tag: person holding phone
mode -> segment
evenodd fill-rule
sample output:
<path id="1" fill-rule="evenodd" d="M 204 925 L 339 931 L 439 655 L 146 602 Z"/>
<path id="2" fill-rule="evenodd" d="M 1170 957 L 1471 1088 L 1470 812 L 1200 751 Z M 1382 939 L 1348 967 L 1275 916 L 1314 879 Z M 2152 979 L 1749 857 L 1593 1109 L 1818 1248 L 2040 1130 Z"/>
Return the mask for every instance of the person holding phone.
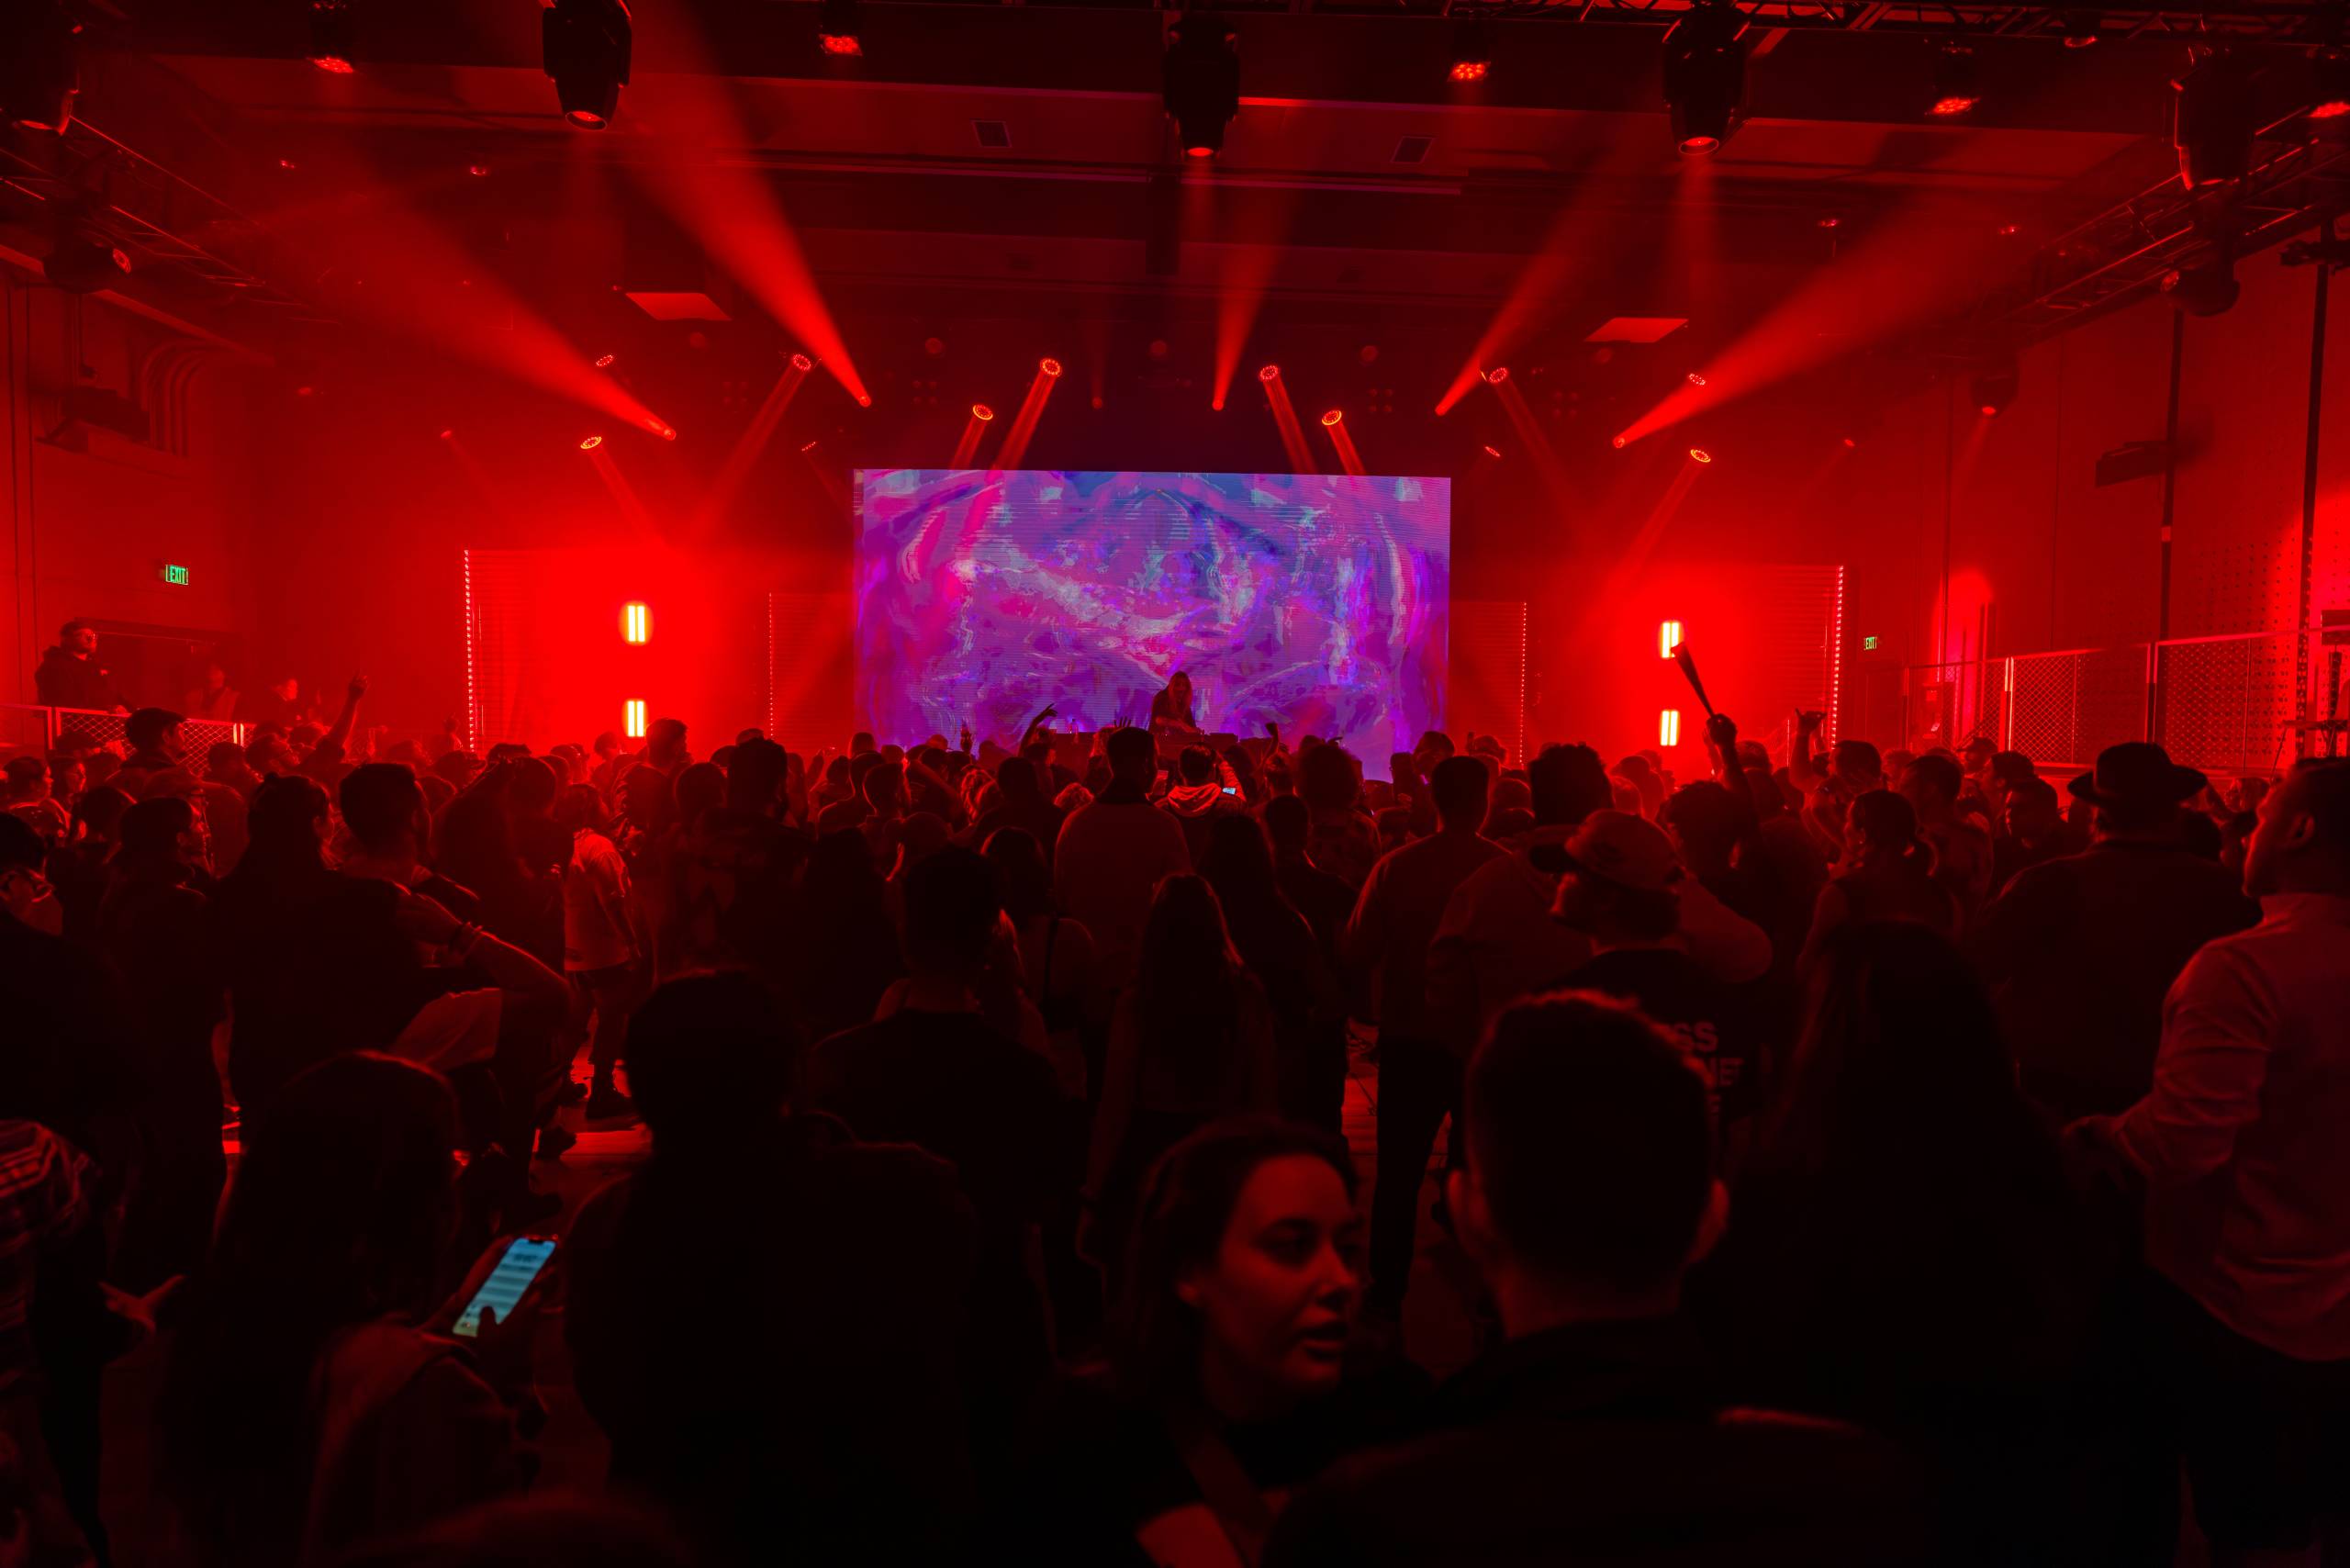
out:
<path id="1" fill-rule="evenodd" d="M 520 1490 L 527 1473 L 517 1411 L 530 1407 L 530 1343 L 545 1280 L 475 1303 L 506 1260 L 506 1244 L 494 1245 L 454 1294 L 443 1299 L 457 1214 L 455 1100 L 438 1073 L 383 1055 L 352 1051 L 296 1077 L 248 1129 L 240 1167 L 207 1263 L 163 1305 L 155 1477 L 136 1495 L 159 1499 L 180 1555 L 160 1559 L 252 1568 L 314 1561 L 364 1540 L 423 1526 L 469 1506 Z M 450 1332 L 467 1315 L 476 1331 L 461 1340 Z"/>

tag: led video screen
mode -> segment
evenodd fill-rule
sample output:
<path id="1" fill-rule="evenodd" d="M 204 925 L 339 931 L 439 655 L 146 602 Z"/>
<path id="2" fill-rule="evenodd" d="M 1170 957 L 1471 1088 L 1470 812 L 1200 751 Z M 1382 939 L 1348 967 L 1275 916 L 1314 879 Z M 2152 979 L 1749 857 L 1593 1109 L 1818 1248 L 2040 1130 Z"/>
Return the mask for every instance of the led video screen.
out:
<path id="1" fill-rule="evenodd" d="M 1255 736 L 1271 721 L 1292 741 L 1308 734 L 1347 744 L 1374 778 L 1386 776 L 1388 756 L 1442 722 L 1449 577 L 1449 480 L 1437 477 L 1023 471 L 867 470 L 858 472 L 854 622 L 859 722 L 884 740 L 916 744 L 934 734 L 952 738 L 967 722 L 977 737 L 1012 745 L 1028 719 L 1049 702 L 1065 734 L 1148 722 L 1153 698 L 1178 670 L 1190 675 L 1201 729 Z"/>

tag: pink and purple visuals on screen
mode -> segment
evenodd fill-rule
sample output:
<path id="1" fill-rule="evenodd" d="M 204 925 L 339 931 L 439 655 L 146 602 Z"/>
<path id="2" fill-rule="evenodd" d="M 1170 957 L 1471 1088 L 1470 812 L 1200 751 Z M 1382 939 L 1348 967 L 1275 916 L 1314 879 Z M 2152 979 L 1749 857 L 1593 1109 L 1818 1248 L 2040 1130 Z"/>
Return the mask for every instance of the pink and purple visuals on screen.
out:
<path id="1" fill-rule="evenodd" d="M 1031 715 L 1051 703 L 1063 734 L 1148 722 L 1153 698 L 1179 670 L 1190 675 L 1200 729 L 1254 736 L 1273 721 L 1291 743 L 1306 734 L 1346 743 L 1375 778 L 1386 775 L 1388 756 L 1442 722 L 1449 599 L 1449 479 L 1436 477 L 1022 471 L 860 470 L 854 589 L 857 722 L 884 740 L 916 745 L 934 733 L 952 739 L 967 721 L 977 736 L 1013 745 Z"/>

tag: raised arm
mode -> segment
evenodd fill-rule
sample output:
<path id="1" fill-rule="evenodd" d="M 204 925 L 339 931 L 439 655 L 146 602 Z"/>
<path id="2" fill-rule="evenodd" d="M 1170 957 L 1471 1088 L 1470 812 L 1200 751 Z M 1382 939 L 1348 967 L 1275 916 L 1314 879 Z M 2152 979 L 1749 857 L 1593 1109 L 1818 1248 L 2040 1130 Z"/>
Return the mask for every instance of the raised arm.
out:
<path id="1" fill-rule="evenodd" d="M 369 682 L 364 676 L 353 676 L 347 684 L 345 703 L 319 744 L 321 749 L 330 746 L 337 756 L 344 755 L 361 702 L 369 689 Z"/>

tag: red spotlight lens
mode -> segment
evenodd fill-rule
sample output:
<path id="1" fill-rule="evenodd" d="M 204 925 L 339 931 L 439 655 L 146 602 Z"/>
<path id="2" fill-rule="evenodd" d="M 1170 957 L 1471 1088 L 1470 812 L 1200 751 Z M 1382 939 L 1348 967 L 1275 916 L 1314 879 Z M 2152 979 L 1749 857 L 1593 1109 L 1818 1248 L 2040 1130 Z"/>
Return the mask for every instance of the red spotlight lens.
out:
<path id="1" fill-rule="evenodd" d="M 1471 82 L 1484 79 L 1490 68 L 1489 62 L 1482 61 L 1460 61 L 1453 63 L 1450 69 L 1450 79 L 1456 82 Z"/>
<path id="2" fill-rule="evenodd" d="M 858 406 L 869 408 L 873 402 L 870 395 L 860 395 L 857 398 Z"/>
<path id="3" fill-rule="evenodd" d="M 1679 142 L 1679 151 L 1685 156 L 1695 156 L 1708 154 L 1718 150 L 1720 144 L 1719 139 L 1710 136 L 1700 135 L 1684 138 Z"/>
<path id="4" fill-rule="evenodd" d="M 2335 99 L 2318 104 L 2308 111 L 2307 118 L 2312 119 L 2329 119 L 2350 115 L 2350 100 Z"/>
<path id="5" fill-rule="evenodd" d="M 1931 106 L 1930 111 L 1934 117 L 1952 118 L 1966 114 L 1974 109 L 1981 102 L 1978 96 L 1953 95 L 1939 98 Z"/>
<path id="6" fill-rule="evenodd" d="M 1832 230 L 1841 226 L 1841 218 L 1832 215 L 1823 217 L 1817 220 L 1817 227 L 1825 230 Z"/>
<path id="7" fill-rule="evenodd" d="M 1049 377 L 1058 377 L 1063 374 L 1063 367 L 1058 360 L 1047 357 L 1040 361 L 1039 369 L 1042 374 Z"/>
<path id="8" fill-rule="evenodd" d="M 608 368 L 615 363 L 616 355 L 608 353 L 598 357 L 594 362 L 596 368 Z"/>
<path id="9" fill-rule="evenodd" d="M 673 442 L 677 440 L 677 432 L 674 427 L 664 423 L 658 427 L 658 432 L 665 441 Z"/>
<path id="10" fill-rule="evenodd" d="M 1259 380 L 1270 383 L 1279 378 L 1280 373 L 1278 365 L 1274 364 L 1269 364 L 1259 369 Z"/>
<path id="11" fill-rule="evenodd" d="M 1856 439 L 1848 436 L 1842 439 L 1842 445 L 1847 449 L 1855 449 L 1857 445 Z"/>
<path id="12" fill-rule="evenodd" d="M 862 57 L 861 40 L 856 35 L 823 33 L 819 35 L 820 47 L 825 54 L 839 57 Z"/>
<path id="13" fill-rule="evenodd" d="M 295 162 L 289 159 L 281 157 L 277 161 L 277 165 L 281 170 L 295 171 L 298 166 Z"/>
<path id="14" fill-rule="evenodd" d="M 1997 405 L 1986 403 L 1980 406 L 1979 412 L 1984 418 L 1997 417 L 2000 410 Z"/>
<path id="15" fill-rule="evenodd" d="M 439 439 L 445 441 L 453 440 L 454 436 L 453 429 L 445 428 L 439 431 Z"/>
<path id="16" fill-rule="evenodd" d="M 1707 378 L 1701 374 L 1694 371 L 1687 374 L 1686 380 L 1691 386 L 1701 386 L 1707 385 Z"/>
<path id="17" fill-rule="evenodd" d="M 1694 447 L 1689 450 L 1689 455 L 1692 460 L 1700 464 L 1710 464 L 1714 460 L 1710 453 L 1701 448 Z"/>
<path id="18" fill-rule="evenodd" d="M 1628 437 L 1622 434 L 1618 434 L 1612 438 L 1612 444 L 1614 448 L 1621 450 L 1628 445 Z"/>
<path id="19" fill-rule="evenodd" d="M 1491 444 L 1484 444 L 1483 450 L 1489 455 L 1496 459 L 1502 458 L 1503 454 L 1500 449 Z"/>
<path id="20" fill-rule="evenodd" d="M 341 57 L 328 55 L 310 57 L 310 63 L 321 71 L 332 74 L 348 75 L 354 73 L 354 67 L 349 60 Z"/>
<path id="21" fill-rule="evenodd" d="M 595 450 L 602 444 L 603 437 L 599 434 L 592 434 L 581 439 L 578 449 L 584 452 Z"/>
<path id="22" fill-rule="evenodd" d="M 468 165 L 468 174 L 475 177 L 487 177 L 491 172 L 491 167 L 487 163 L 477 162 Z"/>
<path id="23" fill-rule="evenodd" d="M 577 108 L 569 111 L 566 118 L 574 124 L 588 129 L 603 129 L 607 123 L 606 118 L 595 110 L 584 108 Z"/>
<path id="24" fill-rule="evenodd" d="M 812 370 L 813 361 L 804 353 L 796 353 L 790 356 L 789 363 L 794 369 L 803 372 Z"/>
<path id="25" fill-rule="evenodd" d="M 1219 398 L 1212 400 L 1211 408 L 1213 411 L 1220 412 L 1225 409 L 1225 400 Z"/>
<path id="26" fill-rule="evenodd" d="M 1499 386 L 1508 380 L 1509 373 L 1506 367 L 1496 367 L 1485 373 L 1484 377 L 1488 384 Z"/>
<path id="27" fill-rule="evenodd" d="M 2020 226 L 2012 223 L 1999 225 L 1997 232 L 2003 237 L 2012 237 L 2020 233 Z"/>
<path id="28" fill-rule="evenodd" d="M 1214 155 L 1215 150 L 1213 146 L 1197 145 L 1186 147 L 1186 156 L 1197 159 L 1209 159 Z"/>
<path id="29" fill-rule="evenodd" d="M 1322 418 L 1321 422 L 1325 427 L 1334 427 L 1339 424 L 1342 419 L 1342 410 L 1333 409 L 1325 414 Z"/>
<path id="30" fill-rule="evenodd" d="M 971 416 L 976 420 L 983 422 L 991 420 L 995 417 L 992 409 L 982 403 L 976 403 L 971 406 Z"/>

